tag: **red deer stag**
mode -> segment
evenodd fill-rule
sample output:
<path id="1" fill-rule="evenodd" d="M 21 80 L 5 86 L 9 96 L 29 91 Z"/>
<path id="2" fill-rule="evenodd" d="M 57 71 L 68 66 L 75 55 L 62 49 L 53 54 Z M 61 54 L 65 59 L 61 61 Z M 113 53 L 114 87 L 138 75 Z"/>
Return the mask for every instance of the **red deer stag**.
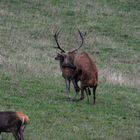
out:
<path id="1" fill-rule="evenodd" d="M 64 58 L 67 53 L 61 48 L 58 42 L 58 36 L 60 32 L 61 31 L 57 32 L 56 32 L 54 36 L 55 42 L 56 40 L 57 47 L 54 47 L 60 50 L 61 52 L 57 54 L 57 57 L 56 55 L 55 60 L 59 60 L 60 62 L 60 68 L 62 71 L 62 75 L 65 80 L 66 88 L 66 93 L 69 99 L 71 98 L 70 95 L 70 84 L 72 80 L 72 84 L 73 83 L 76 94 L 78 94 L 78 93 L 80 89 L 77 83 L 79 81 L 78 78 L 78 77 L 75 73 L 75 66 L 73 65 L 68 64 L 70 63 L 64 64 L 63 61 L 64 63 Z M 69 56 L 68 54 L 67 57 Z"/>
<path id="2" fill-rule="evenodd" d="M 2 131 L 3 132 L 8 132 L 6 133 L 10 132 L 12 133 L 16 140 L 24 140 L 23 133 L 26 125 L 29 121 L 29 120 L 28 116 L 24 114 L 21 112 L 14 112 L 8 111 L 6 112 L 0 112 L 0 135 Z"/>
<path id="3" fill-rule="evenodd" d="M 81 98 L 79 100 L 85 99 L 84 98 L 84 92 L 85 90 L 87 94 L 87 88 L 89 92 L 90 91 L 89 88 L 91 88 L 93 89 L 93 93 L 94 105 L 95 103 L 96 98 L 95 94 L 98 82 L 98 73 L 97 68 L 95 63 L 86 52 L 78 52 L 78 50 L 82 47 L 84 40 L 84 36 L 86 35 L 82 35 L 82 34 L 78 28 L 78 31 L 82 40 L 82 41 L 80 45 L 77 49 L 75 49 L 72 51 L 66 53 L 60 46 L 57 38 L 59 34 L 59 32 L 54 35 L 56 42 L 58 47 L 55 47 L 61 50 L 61 53 L 58 54 L 56 58 L 58 60 L 60 60 L 60 66 L 62 70 L 62 74 L 63 72 L 63 68 L 67 67 L 72 69 L 71 74 L 72 72 L 71 78 L 75 87 L 78 87 L 77 83 L 80 79 L 81 85 L 80 84 L 81 94 Z M 77 92 L 76 91 L 76 95 L 75 98 L 77 96 Z M 70 82 L 69 79 L 68 82 Z M 69 85 L 68 86 L 69 88 Z"/>
<path id="4" fill-rule="evenodd" d="M 87 34 L 82 35 L 80 31 L 78 30 L 79 33 L 82 40 L 82 41 L 79 48 L 71 52 L 66 53 L 60 46 L 58 42 L 58 36 L 60 32 L 60 31 L 56 33 L 55 33 L 54 37 L 57 44 L 57 47 L 54 48 L 56 48 L 62 51 L 60 52 L 62 53 L 58 53 L 56 57 L 55 58 L 55 59 L 60 61 L 60 67 L 62 71 L 62 76 L 64 77 L 66 84 L 66 88 L 68 96 L 69 96 L 70 90 L 70 84 L 71 80 L 73 84 L 74 85 L 75 91 L 76 92 L 74 100 L 75 98 L 76 100 L 76 97 L 79 91 L 79 87 L 77 83 L 80 79 L 81 75 L 81 72 L 77 71 L 75 66 L 73 62 L 74 62 L 75 54 L 77 53 L 79 52 L 77 52 L 80 47 L 81 49 L 81 45 L 82 47 L 84 40 L 84 36 Z M 89 102 L 88 94 L 89 96 L 91 93 L 89 87 L 83 89 L 87 92 L 86 93 L 88 101 Z"/>

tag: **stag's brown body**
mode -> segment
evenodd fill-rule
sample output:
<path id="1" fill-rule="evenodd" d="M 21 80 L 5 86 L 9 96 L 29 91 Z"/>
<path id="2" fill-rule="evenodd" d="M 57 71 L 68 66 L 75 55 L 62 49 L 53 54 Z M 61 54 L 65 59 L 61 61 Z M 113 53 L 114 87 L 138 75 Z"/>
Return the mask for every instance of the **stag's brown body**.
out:
<path id="1" fill-rule="evenodd" d="M 6 132 L 10 133 L 11 132 L 15 138 L 17 140 L 24 140 L 23 133 L 26 125 L 29 121 L 29 120 L 28 116 L 21 112 L 14 112 L 8 111 L 6 112 L 0 112 L 0 133 L 2 132 Z"/>

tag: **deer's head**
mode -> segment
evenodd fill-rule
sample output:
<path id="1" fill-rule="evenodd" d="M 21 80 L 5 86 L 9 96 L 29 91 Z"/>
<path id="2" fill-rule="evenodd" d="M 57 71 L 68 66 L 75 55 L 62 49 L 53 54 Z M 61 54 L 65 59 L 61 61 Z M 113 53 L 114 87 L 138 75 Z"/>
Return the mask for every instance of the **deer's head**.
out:
<path id="1" fill-rule="evenodd" d="M 60 50 L 60 53 L 57 53 L 57 57 L 56 55 L 55 60 L 59 60 L 60 62 L 60 67 L 68 67 L 75 68 L 74 64 L 73 66 L 74 56 L 82 46 L 84 42 L 84 38 L 86 34 L 87 33 L 83 34 L 81 33 L 79 29 L 78 28 L 78 32 L 80 36 L 82 41 L 79 47 L 71 51 L 67 52 L 63 49 L 61 48 L 58 41 L 58 37 L 60 33 L 60 31 L 59 31 L 54 34 L 54 38 L 56 42 L 57 46 L 58 47 L 54 47 Z"/>

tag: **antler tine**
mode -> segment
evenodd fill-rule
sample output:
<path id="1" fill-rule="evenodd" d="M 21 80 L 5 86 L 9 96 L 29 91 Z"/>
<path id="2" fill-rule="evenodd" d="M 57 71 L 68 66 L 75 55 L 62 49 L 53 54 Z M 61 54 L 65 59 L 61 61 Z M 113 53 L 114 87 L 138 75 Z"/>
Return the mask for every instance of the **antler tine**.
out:
<path id="1" fill-rule="evenodd" d="M 62 51 L 60 52 L 65 52 L 60 46 L 58 41 L 58 37 L 61 30 L 57 31 L 56 32 L 54 35 L 54 38 L 57 44 L 57 47 L 54 47 L 60 50 Z"/>
<path id="2" fill-rule="evenodd" d="M 83 45 L 84 39 L 83 35 L 82 34 L 78 28 L 78 30 L 79 34 L 82 40 L 81 44 L 80 44 L 79 48 Z"/>
<path id="3" fill-rule="evenodd" d="M 84 37 L 84 39 L 87 33 L 86 31 L 83 35 Z"/>
<path id="4" fill-rule="evenodd" d="M 79 47 L 78 48 L 73 50 L 72 53 L 80 49 L 82 46 L 84 42 L 84 39 L 86 35 L 86 31 L 83 35 L 79 29 L 78 28 L 78 32 L 82 40 L 82 41 Z"/>
<path id="5" fill-rule="evenodd" d="M 61 30 L 57 31 L 56 31 L 54 35 L 54 37 L 56 40 Z"/>

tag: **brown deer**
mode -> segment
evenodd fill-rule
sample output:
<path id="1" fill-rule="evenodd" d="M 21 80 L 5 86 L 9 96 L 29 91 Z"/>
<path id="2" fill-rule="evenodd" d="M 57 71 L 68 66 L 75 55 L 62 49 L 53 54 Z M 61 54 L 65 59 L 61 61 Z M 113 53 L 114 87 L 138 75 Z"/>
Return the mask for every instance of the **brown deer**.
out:
<path id="1" fill-rule="evenodd" d="M 16 140 L 24 140 L 23 133 L 26 125 L 29 121 L 29 119 L 27 115 L 26 115 L 21 112 L 16 112 L 9 111 L 5 112 L 0 112 L 0 135 L 1 133 L 1 132 L 12 133 Z"/>
<path id="2" fill-rule="evenodd" d="M 57 44 L 57 47 L 54 47 L 60 50 L 62 51 L 56 55 L 55 59 L 60 61 L 60 67 L 62 71 L 62 75 L 64 78 L 66 83 L 66 87 L 68 96 L 69 96 L 70 90 L 70 82 L 72 81 L 73 84 L 76 92 L 75 96 L 74 100 L 75 99 L 79 91 L 79 87 L 77 83 L 79 81 L 81 81 L 81 70 L 78 70 L 74 63 L 75 59 L 75 56 L 80 53 L 76 52 L 80 49 L 83 44 L 84 40 L 84 38 L 86 34 L 82 35 L 82 33 L 78 30 L 79 33 L 82 40 L 82 41 L 79 48 L 67 53 L 61 48 L 58 42 L 58 36 L 60 32 L 60 31 L 55 33 L 54 37 Z M 89 101 L 88 95 L 92 94 L 91 93 L 89 87 L 90 86 L 88 86 L 83 89 L 83 93 L 85 90 L 87 97 L 89 103 Z M 81 63 L 80 60 L 79 63 Z"/>

